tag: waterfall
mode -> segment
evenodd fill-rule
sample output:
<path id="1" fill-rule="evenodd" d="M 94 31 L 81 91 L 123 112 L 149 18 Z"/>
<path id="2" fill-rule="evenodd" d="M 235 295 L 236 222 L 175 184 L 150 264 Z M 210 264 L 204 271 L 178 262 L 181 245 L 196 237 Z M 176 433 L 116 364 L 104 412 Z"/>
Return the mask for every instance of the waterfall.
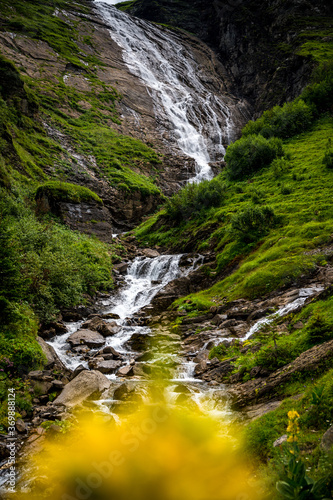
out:
<path id="1" fill-rule="evenodd" d="M 200 66 L 190 51 L 177 34 L 158 27 L 151 23 L 135 18 L 104 3 L 97 4 L 100 13 L 110 29 L 110 36 L 123 50 L 123 58 L 131 72 L 143 81 L 154 102 L 157 119 L 169 133 L 170 138 L 185 155 L 194 159 L 196 163 L 196 175 L 192 182 L 196 182 L 214 177 L 208 162 L 222 159 L 225 152 L 223 141 L 228 144 L 232 136 L 233 124 L 229 108 L 217 95 L 213 94 L 206 83 L 200 77 Z"/>

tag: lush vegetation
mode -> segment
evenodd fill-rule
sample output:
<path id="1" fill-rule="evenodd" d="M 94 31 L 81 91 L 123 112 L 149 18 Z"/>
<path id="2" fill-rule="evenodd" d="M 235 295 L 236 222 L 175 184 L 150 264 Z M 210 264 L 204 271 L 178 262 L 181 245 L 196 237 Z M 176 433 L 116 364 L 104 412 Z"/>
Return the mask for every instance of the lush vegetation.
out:
<path id="1" fill-rule="evenodd" d="M 51 198 L 51 199 L 60 201 L 83 202 L 95 201 L 99 204 L 103 203 L 100 197 L 89 189 L 85 187 L 69 183 L 58 181 L 49 181 L 37 187 L 36 194 L 36 199 L 43 197 L 45 195 Z"/>

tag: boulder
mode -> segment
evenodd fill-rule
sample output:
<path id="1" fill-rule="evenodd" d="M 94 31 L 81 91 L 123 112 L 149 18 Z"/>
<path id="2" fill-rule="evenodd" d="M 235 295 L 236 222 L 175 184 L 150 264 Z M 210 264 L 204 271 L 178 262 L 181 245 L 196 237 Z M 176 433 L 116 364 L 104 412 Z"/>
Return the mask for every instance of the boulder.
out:
<path id="1" fill-rule="evenodd" d="M 97 315 L 90 318 L 82 324 L 82 329 L 86 329 L 90 330 L 97 331 L 100 326 L 106 323 L 104 319 Z"/>
<path id="2" fill-rule="evenodd" d="M 122 361 L 112 360 L 104 360 L 102 361 L 97 361 L 94 368 L 98 371 L 105 374 L 111 374 L 116 372 L 118 368 L 122 365 Z"/>
<path id="3" fill-rule="evenodd" d="M 118 375 L 121 376 L 129 376 L 133 375 L 133 365 L 128 365 L 124 366 L 118 370 Z"/>
<path id="4" fill-rule="evenodd" d="M 149 249 L 144 249 L 142 252 L 142 254 L 146 257 L 151 258 L 155 258 L 160 256 L 159 252 L 157 250 Z"/>
<path id="5" fill-rule="evenodd" d="M 105 344 L 105 340 L 103 336 L 98 332 L 87 329 L 82 329 L 72 334 L 68 337 L 67 342 L 71 344 L 71 347 L 79 346 L 79 345 L 83 344 L 91 348 L 96 348 L 101 347 Z"/>
<path id="6" fill-rule="evenodd" d="M 24 421 L 20 418 L 18 418 L 15 423 L 16 430 L 20 433 L 25 433 L 27 430 L 27 426 Z"/>
<path id="7" fill-rule="evenodd" d="M 67 407 L 74 407 L 89 397 L 96 394 L 97 398 L 104 390 L 109 388 L 111 382 L 99 371 L 92 371 L 84 370 L 68 383 L 58 397 L 53 402 L 54 405 L 64 405 Z"/>
<path id="8" fill-rule="evenodd" d="M 120 332 L 121 331 L 121 327 L 114 321 L 106 323 L 104 323 L 98 326 L 97 331 L 104 337 L 112 336 Z"/>
<path id="9" fill-rule="evenodd" d="M 37 340 L 47 360 L 46 367 L 49 368 L 56 368 L 62 370 L 66 370 L 65 366 L 60 359 L 56 353 L 53 347 L 46 343 L 41 337 L 37 337 Z"/>

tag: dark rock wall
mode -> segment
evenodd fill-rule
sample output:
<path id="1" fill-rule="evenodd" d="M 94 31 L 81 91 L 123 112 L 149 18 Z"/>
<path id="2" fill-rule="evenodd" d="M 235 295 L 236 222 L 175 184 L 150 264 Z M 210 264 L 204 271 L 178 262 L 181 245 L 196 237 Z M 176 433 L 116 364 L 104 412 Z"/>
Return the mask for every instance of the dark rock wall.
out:
<path id="1" fill-rule="evenodd" d="M 255 114 L 274 105 L 296 97 L 308 82 L 313 68 L 313 61 L 296 54 L 300 42 L 297 37 L 305 29 L 319 25 L 323 18 L 333 15 L 333 7 L 331 3 L 323 0 L 312 2 L 305 0 L 188 0 L 136 0 L 131 12 L 135 15 L 157 22 L 170 24 L 192 32 L 216 50 L 222 62 L 229 72 L 234 84 L 232 92 L 248 99 L 253 103 Z"/>

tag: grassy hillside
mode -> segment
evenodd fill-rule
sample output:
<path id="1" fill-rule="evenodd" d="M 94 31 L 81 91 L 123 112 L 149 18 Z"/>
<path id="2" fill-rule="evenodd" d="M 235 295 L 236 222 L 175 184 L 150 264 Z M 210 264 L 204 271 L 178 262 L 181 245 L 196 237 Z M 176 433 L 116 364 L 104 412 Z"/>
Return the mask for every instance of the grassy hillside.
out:
<path id="1" fill-rule="evenodd" d="M 177 251 L 209 252 L 211 257 L 215 256 L 215 265 L 206 266 L 206 272 L 213 283 L 211 287 L 178 300 L 171 307 L 187 311 L 188 316 L 198 316 L 212 308 L 238 298 L 252 299 L 265 297 L 269 293 L 292 285 L 297 286 L 325 267 L 332 265 L 333 221 L 333 115 L 333 68 L 329 58 L 330 51 L 326 50 L 320 65 L 314 73 L 312 82 L 294 102 L 276 107 L 264 113 L 257 121 L 248 123 L 244 129 L 241 139 L 230 145 L 226 154 L 226 168 L 214 180 L 205 182 L 198 186 L 189 185 L 168 201 L 163 210 L 140 226 L 135 232 L 138 239 L 146 244 L 158 244 Z M 249 453 L 257 457 L 259 474 L 271 489 L 282 478 L 291 488 L 306 487 L 305 475 L 320 481 L 315 488 L 331 491 L 332 454 L 323 449 L 320 443 L 324 432 L 333 424 L 332 364 L 328 363 L 309 373 L 296 373 L 289 382 L 279 386 L 271 397 L 281 402 L 279 407 L 247 425 L 243 430 Z M 251 381 L 251 370 L 257 366 L 271 373 L 293 361 L 304 351 L 333 338 L 333 301 L 329 292 L 326 298 L 308 305 L 300 312 L 291 314 L 283 321 L 288 331 L 281 333 L 279 319 L 244 344 L 236 339 L 229 347 L 222 343 L 211 350 L 210 359 L 216 357 L 222 361 L 232 358 L 233 369 L 231 376 L 242 382 Z M 284 486 L 276 498 L 302 498 L 294 495 Z M 290 442 L 273 448 L 274 440 L 287 434 Z M 302 471 L 296 475 L 290 453 L 294 454 Z M 314 497 L 308 495 L 304 498 L 327 498 L 323 492 Z M 181 317 L 176 320 L 175 326 L 182 322 Z M 291 431 L 294 425 L 295 436 Z"/>

